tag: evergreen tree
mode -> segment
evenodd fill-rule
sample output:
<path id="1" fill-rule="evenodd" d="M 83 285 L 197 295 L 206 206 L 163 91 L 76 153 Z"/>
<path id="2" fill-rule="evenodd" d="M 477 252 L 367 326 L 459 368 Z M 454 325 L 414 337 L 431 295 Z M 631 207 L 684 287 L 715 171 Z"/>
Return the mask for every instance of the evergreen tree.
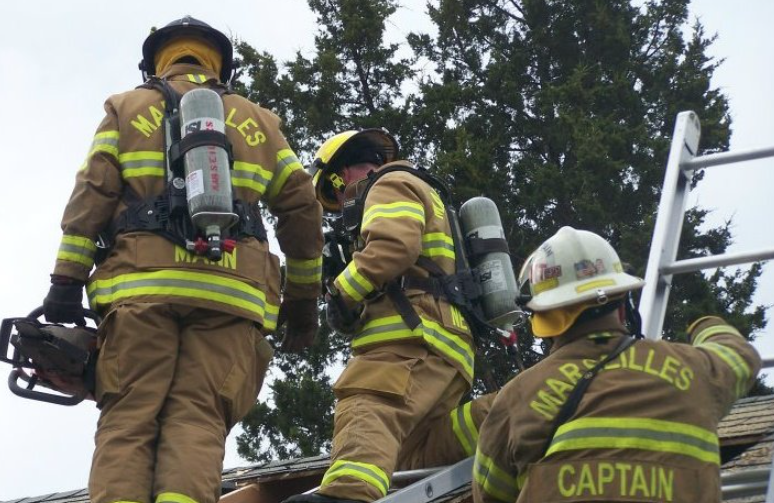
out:
<path id="1" fill-rule="evenodd" d="M 413 76 L 409 62 L 397 56 L 399 45 L 384 43 L 385 20 L 396 11 L 396 2 L 388 0 L 309 0 L 310 7 L 317 16 L 319 31 L 315 38 L 316 52 L 311 60 L 300 54 L 281 68 L 270 54 L 259 52 L 243 42 L 236 44 L 243 61 L 239 91 L 251 99 L 273 109 L 284 121 L 283 130 L 302 161 L 311 162 L 317 149 L 325 138 L 349 129 L 383 127 L 399 137 L 409 137 L 407 101 L 403 94 L 402 85 Z M 332 433 L 333 400 L 332 383 L 326 370 L 340 368 L 349 354 L 348 340 L 330 332 L 323 319 L 321 332 L 310 354 L 300 356 L 277 353 L 273 363 L 280 371 L 271 385 L 273 403 L 257 405 L 242 422 L 244 433 L 238 437 L 238 453 L 251 461 L 316 455 L 329 450 Z"/>
<path id="2" fill-rule="evenodd" d="M 298 55 L 280 70 L 273 58 L 240 43 L 250 97 L 274 108 L 285 120 L 291 142 L 308 162 L 323 138 L 346 129 L 385 126 L 399 137 L 405 157 L 429 168 L 451 185 L 458 203 L 474 195 L 486 195 L 498 204 L 517 272 L 532 249 L 564 225 L 591 230 L 607 238 L 639 276 L 644 273 L 675 117 L 682 110 L 696 110 L 702 122 L 701 154 L 728 148 L 731 121 L 726 96 L 711 86 L 711 77 L 720 63 L 706 55 L 712 41 L 699 22 L 689 24 L 687 0 L 651 0 L 644 3 L 622 0 L 431 0 L 427 10 L 437 33 L 410 35 L 407 40 L 415 56 L 409 60 L 398 58 L 398 45 L 384 43 L 385 22 L 397 7 L 391 0 L 309 0 L 320 27 L 312 60 Z M 315 454 L 326 448 L 330 425 L 308 420 L 333 403 L 325 366 L 342 360 L 346 341 L 337 341 L 329 351 L 320 340 L 318 365 L 281 355 L 279 364 L 286 378 L 275 382 L 275 407 L 259 406 L 244 422 L 246 433 L 240 439 L 240 453 L 251 459 Z M 687 324 L 701 314 L 720 314 L 744 333 L 753 334 L 766 326 L 765 309 L 751 302 L 762 268 L 758 263 L 745 269 L 676 276 L 663 335 L 670 339 L 684 339 Z M 705 230 L 707 210 L 693 207 L 687 214 L 679 250 L 680 259 L 723 253 L 731 242 L 730 224 Z M 496 341 L 484 341 L 479 361 L 477 391 L 487 382 L 502 384 L 518 372 L 514 362 Z M 520 331 L 519 350 L 528 367 L 541 357 L 527 327 Z M 314 401 L 306 399 L 316 392 L 322 405 L 312 415 Z M 692 183 L 700 183 L 703 172 L 697 172 Z"/>

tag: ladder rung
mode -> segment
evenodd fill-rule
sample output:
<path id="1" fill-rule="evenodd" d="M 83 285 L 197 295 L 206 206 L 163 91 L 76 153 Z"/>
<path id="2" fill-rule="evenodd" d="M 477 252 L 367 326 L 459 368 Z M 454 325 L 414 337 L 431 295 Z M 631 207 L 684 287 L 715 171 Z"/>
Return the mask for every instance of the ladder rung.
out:
<path id="1" fill-rule="evenodd" d="M 734 152 L 725 152 L 696 157 L 679 164 L 683 170 L 692 170 L 716 166 L 765 158 L 774 157 L 774 146 L 764 148 L 748 150 L 742 150 Z"/>
<path id="2" fill-rule="evenodd" d="M 763 356 L 762 359 L 762 368 L 770 368 L 774 367 L 774 356 L 768 355 L 770 356 Z"/>
<path id="3" fill-rule="evenodd" d="M 760 261 L 774 258 L 774 249 L 762 249 L 749 252 L 730 253 L 726 254 L 682 260 L 678 261 L 662 266 L 660 273 L 663 275 L 678 274 L 731 265 L 735 265 Z"/>

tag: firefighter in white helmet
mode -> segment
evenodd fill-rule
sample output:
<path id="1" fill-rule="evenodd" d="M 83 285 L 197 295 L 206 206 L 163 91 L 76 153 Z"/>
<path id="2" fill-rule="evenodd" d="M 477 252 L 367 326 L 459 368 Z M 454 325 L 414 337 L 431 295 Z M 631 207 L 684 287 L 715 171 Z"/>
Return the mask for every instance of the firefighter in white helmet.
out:
<path id="1" fill-rule="evenodd" d="M 141 69 L 148 79 L 141 87 L 110 97 L 82 168 L 77 171 L 75 186 L 62 218 L 63 233 L 50 289 L 43 306 L 47 320 L 57 322 L 83 321 L 82 295 L 85 285 L 91 306 L 104 317 L 99 330 L 100 346 L 94 395 L 100 410 L 89 488 L 92 503 L 213 503 L 220 498 L 222 465 L 228 431 L 253 407 L 273 351 L 265 336 L 286 318 L 288 326 L 282 348 L 297 352 L 311 343 L 317 331 L 322 249 L 321 212 L 310 179 L 280 130 L 280 118 L 228 89 L 235 68 L 229 38 L 202 21 L 186 16 L 151 33 L 143 44 Z M 230 146 L 232 161 L 227 168 L 233 189 L 233 210 L 239 218 L 223 237 L 232 241 L 220 260 L 198 254 L 185 195 L 173 197 L 182 185 L 176 171 L 187 148 L 217 149 Z M 201 130 L 199 145 L 165 141 L 181 131 L 175 124 L 175 103 L 185 92 L 206 89 L 221 95 L 226 133 Z M 286 279 L 281 303 L 279 259 L 271 253 L 260 214 L 259 201 L 277 217 L 276 237 L 286 258 Z M 100 235 L 110 246 L 109 253 L 100 253 L 95 243 Z M 195 186 L 186 194 L 191 197 L 202 194 Z"/>
<path id="2" fill-rule="evenodd" d="M 522 280 L 529 283 L 531 298 L 526 305 L 532 312 L 533 334 L 553 341 L 549 356 L 529 370 L 516 376 L 502 389 L 482 426 L 474 467 L 474 502 L 581 502 L 604 501 L 627 502 L 720 502 L 718 424 L 736 399 L 744 395 L 754 383 L 761 364 L 760 356 L 738 331 L 718 317 L 706 316 L 689 325 L 690 345 L 634 338 L 624 325 L 626 295 L 644 285 L 641 279 L 626 273 L 616 252 L 605 239 L 591 232 L 563 227 L 532 254 L 522 270 Z"/>
<path id="3" fill-rule="evenodd" d="M 352 337 L 353 356 L 333 388 L 337 399 L 331 464 L 317 493 L 296 495 L 288 500 L 297 503 L 326 503 L 344 500 L 370 502 L 385 496 L 391 484 L 392 471 L 450 464 L 474 453 L 480 425 L 495 395 L 491 394 L 461 405 L 460 400 L 471 388 L 475 352 L 471 332 L 458 309 L 443 297 L 421 291 L 420 283 L 430 284 L 428 268 L 438 268 L 447 274 L 454 271 L 454 250 L 449 222 L 439 195 L 407 161 L 396 160 L 398 145 L 393 136 L 381 129 L 342 132 L 325 141 L 318 151 L 313 167 L 316 195 L 327 212 L 344 215 L 345 224 L 360 183 L 373 182 L 369 189 L 362 193 L 362 215 L 354 219 L 350 239 L 354 243 L 351 259 L 329 285 L 326 309 L 328 323 L 334 330 Z"/>

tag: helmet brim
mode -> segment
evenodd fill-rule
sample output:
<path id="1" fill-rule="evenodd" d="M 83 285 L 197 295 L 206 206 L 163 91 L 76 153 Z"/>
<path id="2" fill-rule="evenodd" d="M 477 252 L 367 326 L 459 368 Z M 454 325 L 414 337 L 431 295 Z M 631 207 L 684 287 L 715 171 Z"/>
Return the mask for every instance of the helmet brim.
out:
<path id="1" fill-rule="evenodd" d="M 606 303 L 608 299 L 625 292 L 641 289 L 646 283 L 640 278 L 622 273 L 609 273 L 596 276 L 586 281 L 573 282 L 536 295 L 526 304 L 528 308 L 536 312 L 562 308 L 595 300 L 600 304 Z"/>

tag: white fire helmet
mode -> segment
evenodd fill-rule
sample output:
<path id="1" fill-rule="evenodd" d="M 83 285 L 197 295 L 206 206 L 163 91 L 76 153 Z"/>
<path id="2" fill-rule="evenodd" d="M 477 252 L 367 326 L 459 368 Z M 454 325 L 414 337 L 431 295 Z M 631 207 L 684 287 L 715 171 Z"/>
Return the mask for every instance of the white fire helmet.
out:
<path id="1" fill-rule="evenodd" d="M 526 261 L 519 278 L 521 286 L 525 280 L 529 282 L 531 299 L 526 306 L 535 313 L 533 317 L 533 331 L 537 336 L 546 337 L 559 335 L 572 325 L 583 310 L 605 304 L 629 291 L 643 288 L 643 279 L 624 273 L 621 261 L 613 248 L 605 239 L 594 233 L 565 226 L 540 246 Z M 562 310 L 549 316 L 539 314 L 553 310 Z"/>

